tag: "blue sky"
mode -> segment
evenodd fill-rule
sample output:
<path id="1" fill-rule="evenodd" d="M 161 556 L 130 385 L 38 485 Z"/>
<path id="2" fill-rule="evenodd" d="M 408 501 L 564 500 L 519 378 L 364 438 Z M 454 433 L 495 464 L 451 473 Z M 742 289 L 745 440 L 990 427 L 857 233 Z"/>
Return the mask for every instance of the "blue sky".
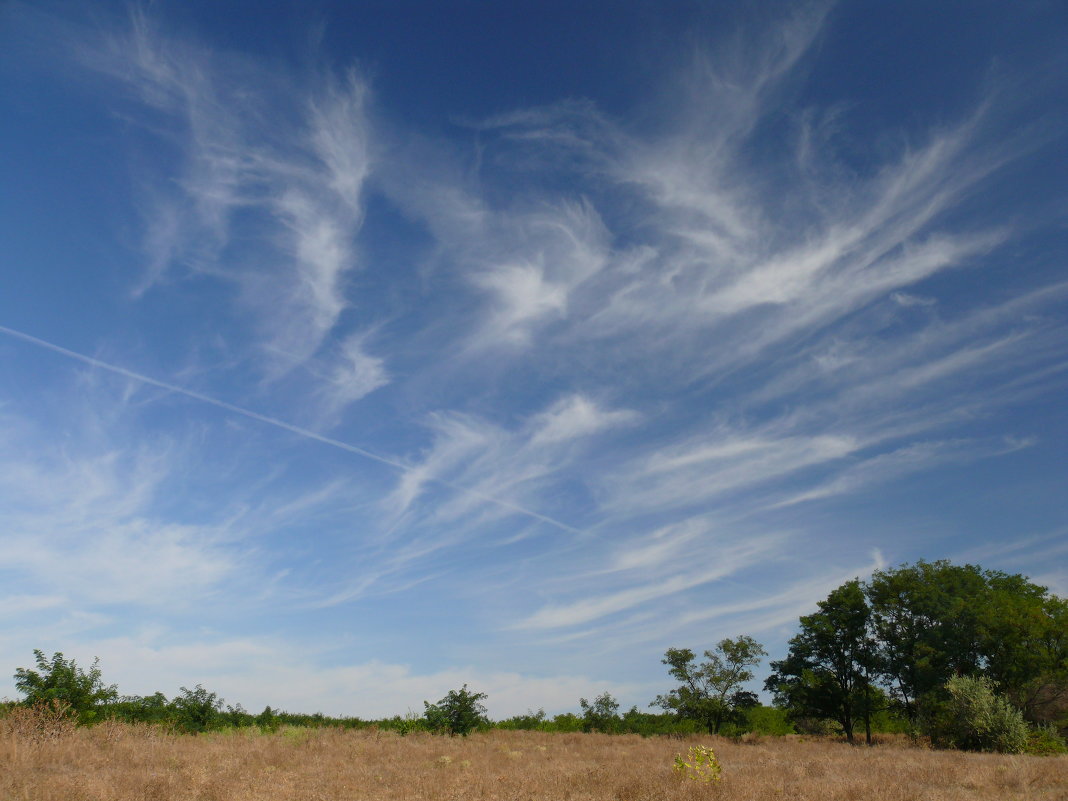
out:
<path id="1" fill-rule="evenodd" d="M 719 639 L 750 633 L 780 658 L 800 616 L 842 581 L 906 561 L 947 558 L 1028 575 L 1068 594 L 1067 272 L 1066 11 L 1059 3 L 755 3 L 401 3 L 353 3 L 7 3 L 0 10 L 0 243 L 0 695 L 15 696 L 9 675 L 38 648 L 92 661 L 128 694 L 202 684 L 248 706 L 371 716 L 401 713 L 466 682 L 488 694 L 491 715 L 566 710 L 603 689 L 642 707 L 670 685 L 660 659 L 666 647 L 711 648 Z"/>

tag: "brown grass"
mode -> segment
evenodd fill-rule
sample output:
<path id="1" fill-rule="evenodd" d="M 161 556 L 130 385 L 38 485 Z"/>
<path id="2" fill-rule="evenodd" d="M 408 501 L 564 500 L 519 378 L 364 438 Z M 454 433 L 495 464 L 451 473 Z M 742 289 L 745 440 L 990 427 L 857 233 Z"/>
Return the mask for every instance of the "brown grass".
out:
<path id="1" fill-rule="evenodd" d="M 193 737 L 168 734 L 152 728 L 110 723 L 49 738 L 26 738 L 0 720 L 0 799 L 27 801 L 195 801 L 346 801 L 378 799 L 554 799 L 617 799 L 627 801 L 674 799 L 818 799 L 822 801 L 959 801 L 982 799 L 1068 799 L 1068 757 L 1047 758 L 942 752 L 906 747 L 900 739 L 870 749 L 802 738 L 753 738 L 744 743 L 706 737 L 683 740 L 619 736 L 498 731 L 465 739 L 416 735 L 405 738 L 379 731 L 285 730 L 271 736 L 240 732 Z M 694 744 L 712 744 L 723 767 L 723 780 L 713 786 L 685 780 L 672 772 L 673 757 Z"/>

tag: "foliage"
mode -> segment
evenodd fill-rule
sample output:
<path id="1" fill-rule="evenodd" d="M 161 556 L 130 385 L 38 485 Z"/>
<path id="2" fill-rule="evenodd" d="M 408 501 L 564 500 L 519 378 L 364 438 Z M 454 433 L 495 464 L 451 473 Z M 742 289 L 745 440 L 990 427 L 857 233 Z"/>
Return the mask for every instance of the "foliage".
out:
<path id="1" fill-rule="evenodd" d="M 752 638 L 744 635 L 734 640 L 726 639 L 719 642 L 714 651 L 704 651 L 705 661 L 698 664 L 694 653 L 688 649 L 668 649 L 662 662 L 669 667 L 669 674 L 682 684 L 665 695 L 657 696 L 652 705 L 671 711 L 680 717 L 699 720 L 711 734 L 718 734 L 723 723 L 735 709 L 739 696 L 733 695 L 743 683 L 751 680 L 754 675 L 752 670 L 766 653 L 761 645 Z"/>
<path id="2" fill-rule="evenodd" d="M 910 718 L 915 718 L 925 697 L 937 697 L 950 677 L 983 674 L 997 682 L 1002 692 L 1035 721 L 1044 710 L 1068 699 L 1068 608 L 1063 601 L 1022 576 L 984 570 L 974 565 L 957 566 L 945 561 L 921 562 L 874 574 L 866 589 L 872 612 L 872 627 L 884 685 Z"/>
<path id="3" fill-rule="evenodd" d="M 124 696 L 107 706 L 107 713 L 109 717 L 131 723 L 165 724 L 170 722 L 173 716 L 168 700 L 164 694 L 159 691 L 150 696 Z"/>
<path id="4" fill-rule="evenodd" d="M 265 732 L 272 733 L 276 732 L 279 728 L 281 723 L 275 711 L 268 705 L 264 709 L 255 719 L 255 723 L 260 730 Z"/>
<path id="5" fill-rule="evenodd" d="M 1005 698 L 997 693 L 995 683 L 986 676 L 954 676 L 944 684 L 948 699 L 942 703 L 933 704 L 925 716 L 925 725 L 933 743 L 939 746 L 976 751 L 994 751 L 1004 753 L 1020 753 L 1026 749 L 1029 729 L 1020 712 Z"/>
<path id="6" fill-rule="evenodd" d="M 619 703 L 607 691 L 595 698 L 592 704 L 582 697 L 579 702 L 583 715 L 583 730 L 587 732 L 594 731 L 605 733 L 613 733 L 618 731 L 620 727 L 620 720 L 618 715 Z"/>
<path id="7" fill-rule="evenodd" d="M 771 706 L 757 705 L 743 709 L 744 715 L 742 720 L 735 724 L 735 733 L 740 734 L 751 732 L 758 734 L 778 736 L 796 733 L 794 727 L 785 710 Z"/>
<path id="8" fill-rule="evenodd" d="M 801 632 L 789 641 L 789 654 L 784 660 L 771 663 L 772 673 L 764 686 L 774 694 L 777 703 L 797 718 L 830 718 L 838 723 L 850 743 L 854 741 L 854 728 L 858 721 L 864 721 L 867 743 L 871 744 L 871 719 L 876 694 L 870 678 L 877 666 L 874 657 L 874 645 L 870 637 L 870 610 L 859 581 L 854 579 L 833 591 L 826 600 L 819 603 L 817 613 L 800 618 Z"/>
<path id="9" fill-rule="evenodd" d="M 686 761 L 681 755 L 676 755 L 674 762 L 674 768 L 675 772 L 696 781 L 701 781 L 706 783 L 717 782 L 721 780 L 721 767 L 715 754 L 710 747 L 702 746 L 694 746 L 689 749 L 688 756 L 690 761 Z"/>
<path id="10" fill-rule="evenodd" d="M 1032 728 L 1028 735 L 1027 742 L 1024 749 L 1026 753 L 1037 756 L 1056 756 L 1068 754 L 1068 744 L 1051 725 L 1041 725 Z"/>
<path id="11" fill-rule="evenodd" d="M 495 728 L 506 730 L 547 730 L 551 724 L 547 719 L 544 709 L 539 709 L 538 711 L 528 710 L 526 714 L 519 715 L 500 721 L 495 724 Z"/>
<path id="12" fill-rule="evenodd" d="M 917 731 L 944 715 L 942 708 L 951 701 L 945 683 L 957 676 L 985 676 L 995 683 L 1005 700 L 1020 710 L 1027 722 L 1068 726 L 1068 603 L 1022 576 L 941 561 L 918 563 L 875 572 L 869 582 L 851 581 L 833 591 L 813 615 L 803 616 L 786 658 L 772 664 L 773 672 L 765 684 L 801 731 L 820 726 L 819 720 L 833 719 L 851 740 L 853 729 L 862 721 L 868 731 L 907 724 Z"/>
<path id="13" fill-rule="evenodd" d="M 425 711 L 424 716 L 431 731 L 446 732 L 452 736 L 458 735 L 465 736 L 478 727 L 487 722 L 486 709 L 481 702 L 487 698 L 487 694 L 468 691 L 466 683 L 460 691 L 452 690 L 435 705 L 424 701 Z"/>
<path id="14" fill-rule="evenodd" d="M 81 670 L 73 659 L 67 661 L 61 652 L 56 652 L 49 661 L 41 650 L 34 650 L 37 670 L 18 668 L 14 675 L 16 689 L 26 696 L 24 703 L 29 706 L 56 701 L 66 702 L 79 723 L 86 724 L 94 722 L 101 718 L 101 706 L 117 697 L 117 687 L 103 684 L 98 658 L 88 671 Z"/>
<path id="15" fill-rule="evenodd" d="M 193 689 L 180 687 L 180 694 L 173 699 L 170 705 L 173 712 L 173 722 L 179 730 L 189 733 L 200 733 L 218 727 L 222 721 L 221 711 L 224 702 L 216 693 L 210 692 L 199 684 Z"/>

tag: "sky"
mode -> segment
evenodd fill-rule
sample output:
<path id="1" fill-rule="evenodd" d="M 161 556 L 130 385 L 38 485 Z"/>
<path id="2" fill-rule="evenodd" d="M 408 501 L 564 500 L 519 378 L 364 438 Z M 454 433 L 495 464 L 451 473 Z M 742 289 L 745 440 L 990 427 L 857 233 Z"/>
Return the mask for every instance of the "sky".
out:
<path id="1" fill-rule="evenodd" d="M 1068 595 L 1068 54 L 1068 11 L 1061 2 L 825 3 L 628 2 L 205 2 L 10 2 L 0 4 L 0 696 L 15 697 L 14 668 L 32 666 L 33 649 L 62 652 L 133 695 L 202 685 L 248 707 L 375 717 L 402 714 L 465 684 L 487 694 L 490 715 L 567 711 L 604 690 L 641 709 L 672 685 L 660 658 L 669 646 L 705 650 L 747 633 L 781 659 L 802 615 L 843 581 L 921 559 L 946 559 L 1024 575 Z"/>

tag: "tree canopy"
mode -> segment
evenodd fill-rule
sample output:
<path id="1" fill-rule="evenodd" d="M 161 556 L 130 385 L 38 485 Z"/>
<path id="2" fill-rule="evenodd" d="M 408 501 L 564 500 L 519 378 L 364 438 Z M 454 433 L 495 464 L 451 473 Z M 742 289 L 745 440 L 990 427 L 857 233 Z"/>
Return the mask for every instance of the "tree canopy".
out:
<path id="1" fill-rule="evenodd" d="M 675 712 L 678 716 L 699 721 L 713 734 L 717 734 L 728 715 L 742 702 L 749 700 L 737 694 L 740 686 L 754 677 L 753 669 L 767 653 L 760 644 L 751 637 L 744 635 L 733 640 L 727 639 L 721 640 L 713 651 L 704 651 L 705 661 L 698 664 L 694 653 L 688 649 L 667 649 L 662 663 L 669 666 L 669 674 L 681 683 L 666 695 L 658 696 L 651 705 Z"/>
<path id="2" fill-rule="evenodd" d="M 869 582 L 850 581 L 830 593 L 814 614 L 800 618 L 801 632 L 791 640 L 788 657 L 772 664 L 773 673 L 764 686 L 796 717 L 822 717 L 836 720 L 850 739 L 859 715 L 867 721 L 878 697 L 885 693 L 892 705 L 917 725 L 950 700 L 952 679 L 982 676 L 1032 723 L 1059 721 L 1068 709 L 1068 603 L 1022 576 L 942 561 L 920 562 L 874 573 Z"/>
<path id="3" fill-rule="evenodd" d="M 102 682 L 99 660 L 95 660 L 88 671 L 83 671 L 73 659 L 67 660 L 61 652 L 55 652 L 50 661 L 41 650 L 34 650 L 37 669 L 17 668 L 14 676 L 16 689 L 25 696 L 25 704 L 32 705 L 43 702 L 62 701 L 68 703 L 72 711 L 82 723 L 91 722 L 99 715 L 99 706 L 117 698 L 117 688 L 113 685 L 106 685 Z"/>

